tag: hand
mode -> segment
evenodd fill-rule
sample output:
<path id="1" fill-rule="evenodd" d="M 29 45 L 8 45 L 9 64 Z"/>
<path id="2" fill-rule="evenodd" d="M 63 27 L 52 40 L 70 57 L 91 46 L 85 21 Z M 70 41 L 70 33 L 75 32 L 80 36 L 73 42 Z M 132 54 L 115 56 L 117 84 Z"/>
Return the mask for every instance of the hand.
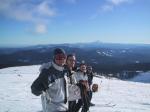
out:
<path id="1" fill-rule="evenodd" d="M 98 84 L 93 84 L 92 86 L 92 90 L 93 92 L 97 92 L 98 90 Z"/>

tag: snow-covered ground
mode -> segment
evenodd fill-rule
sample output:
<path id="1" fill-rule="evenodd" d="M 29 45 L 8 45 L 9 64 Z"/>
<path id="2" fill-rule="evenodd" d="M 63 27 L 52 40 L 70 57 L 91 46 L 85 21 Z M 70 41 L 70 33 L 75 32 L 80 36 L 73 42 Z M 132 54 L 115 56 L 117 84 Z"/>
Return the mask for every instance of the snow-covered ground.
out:
<path id="1" fill-rule="evenodd" d="M 96 78 L 94 78 L 94 83 L 98 83 L 99 85 L 99 90 L 98 92 L 93 94 L 93 97 L 92 102 L 96 104 L 96 106 L 91 107 L 90 110 L 92 112 L 150 112 L 150 83 L 145 83 L 137 82 L 135 81 L 143 78 L 142 82 L 144 82 L 144 78 L 145 79 L 150 81 L 150 74 L 149 72 L 146 74 L 141 75 L 136 78 L 134 78 L 134 81 L 123 81 L 116 79 Z M 33 81 L 38 76 L 39 72 L 39 66 L 37 65 L 35 66 L 14 67 L 11 68 L 1 69 L 0 70 L 0 112 L 40 112 L 42 107 L 41 106 L 40 97 L 35 96 L 31 94 L 31 92 L 30 87 Z"/>

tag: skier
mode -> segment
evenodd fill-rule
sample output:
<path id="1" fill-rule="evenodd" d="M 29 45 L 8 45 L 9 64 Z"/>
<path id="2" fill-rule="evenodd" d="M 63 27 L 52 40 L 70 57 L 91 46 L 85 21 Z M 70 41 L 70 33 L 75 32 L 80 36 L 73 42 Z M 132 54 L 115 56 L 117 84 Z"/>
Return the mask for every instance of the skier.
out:
<path id="1" fill-rule="evenodd" d="M 68 88 L 67 74 L 64 69 L 64 65 L 66 61 L 66 54 L 64 50 L 59 48 L 56 48 L 54 51 L 54 57 L 52 62 L 48 62 L 50 63 L 43 65 L 46 66 L 47 64 L 47 68 L 43 67 L 42 65 L 41 70 L 39 77 L 35 80 L 31 86 L 32 93 L 37 96 L 41 95 L 43 110 L 43 112 L 68 112 L 68 102 L 67 97 L 68 99 L 68 92 L 67 94 Z"/>
<path id="2" fill-rule="evenodd" d="M 85 63 L 81 63 L 80 65 L 80 69 L 75 76 L 76 76 L 76 78 L 79 88 L 80 86 L 81 94 L 81 99 L 79 99 L 76 105 L 76 107 L 75 112 L 78 112 L 80 110 L 81 106 L 82 108 L 81 112 L 88 112 L 89 110 L 90 103 L 89 100 L 88 93 L 89 89 L 88 78 L 86 72 L 86 64 Z"/>

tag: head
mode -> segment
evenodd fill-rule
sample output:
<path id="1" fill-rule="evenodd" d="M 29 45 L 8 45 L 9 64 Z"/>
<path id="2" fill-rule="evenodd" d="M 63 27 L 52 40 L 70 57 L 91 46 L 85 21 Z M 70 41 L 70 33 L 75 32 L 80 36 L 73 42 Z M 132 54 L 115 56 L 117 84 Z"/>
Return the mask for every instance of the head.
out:
<path id="1" fill-rule="evenodd" d="M 92 72 L 92 66 L 87 66 L 87 72 L 90 73 Z"/>
<path id="2" fill-rule="evenodd" d="M 66 60 L 66 54 L 64 50 L 60 48 L 56 48 L 54 51 L 54 60 L 55 64 L 57 64 L 59 66 L 63 66 L 65 64 Z"/>
<path id="3" fill-rule="evenodd" d="M 84 72 L 85 74 L 86 70 L 86 64 L 82 63 L 81 62 L 80 67 L 81 72 Z"/>
<path id="4" fill-rule="evenodd" d="M 72 69 L 73 68 L 75 67 L 76 59 L 75 55 L 74 54 L 71 54 L 67 55 L 66 63 L 68 67 Z"/>

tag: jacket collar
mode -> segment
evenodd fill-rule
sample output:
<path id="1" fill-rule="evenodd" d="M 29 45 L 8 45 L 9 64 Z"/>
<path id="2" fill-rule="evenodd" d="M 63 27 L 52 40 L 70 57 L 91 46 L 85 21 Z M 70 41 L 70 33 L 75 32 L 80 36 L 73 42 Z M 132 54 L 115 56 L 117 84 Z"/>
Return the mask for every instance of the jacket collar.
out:
<path id="1" fill-rule="evenodd" d="M 63 71 L 64 69 L 64 67 L 60 66 L 59 66 L 53 62 L 52 63 L 53 67 L 57 70 L 59 71 Z"/>

